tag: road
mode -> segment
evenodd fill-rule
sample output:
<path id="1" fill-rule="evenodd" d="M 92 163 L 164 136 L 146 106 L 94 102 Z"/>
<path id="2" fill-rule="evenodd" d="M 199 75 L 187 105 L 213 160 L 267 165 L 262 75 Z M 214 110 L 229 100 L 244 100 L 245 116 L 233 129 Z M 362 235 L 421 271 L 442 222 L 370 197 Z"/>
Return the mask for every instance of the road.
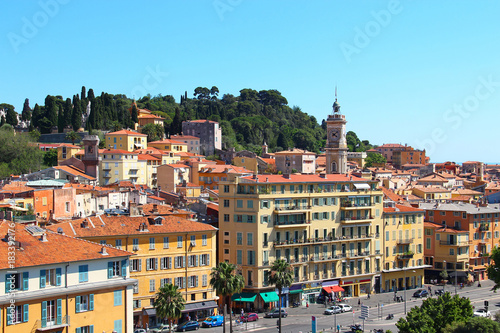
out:
<path id="1" fill-rule="evenodd" d="M 404 303 L 394 303 L 392 300 L 393 294 L 387 292 L 386 294 L 372 295 L 370 301 L 364 297 L 359 299 L 361 303 L 370 307 L 370 312 L 369 319 L 364 321 L 365 333 L 375 329 L 389 329 L 395 333 L 398 331 L 395 325 L 399 318 L 404 317 Z M 282 319 L 282 333 L 286 333 L 311 332 L 312 324 L 312 316 L 316 316 L 317 324 L 316 332 L 332 332 L 334 327 L 335 315 L 323 315 L 325 307 L 319 304 L 311 304 L 308 308 L 304 307 L 294 308 L 287 308 L 289 316 Z M 489 301 L 489 309 L 493 316 L 500 308 L 500 293 L 497 294 L 491 291 L 492 283 L 482 282 L 482 287 L 473 286 L 457 290 L 458 294 L 463 297 L 468 297 L 476 309 L 483 308 L 485 299 Z M 276 325 L 277 319 L 267 318 L 263 318 L 263 314 L 259 314 L 260 319 L 256 322 L 245 324 L 238 326 L 233 325 L 234 332 L 242 332 L 277 333 Z M 337 324 L 341 324 L 341 332 L 349 331 L 349 326 L 354 323 L 359 324 L 363 324 L 363 320 L 359 319 L 360 313 L 360 307 L 358 304 L 358 298 L 351 298 L 348 303 L 353 307 L 354 312 L 344 313 L 336 315 Z M 407 291 L 407 311 L 416 306 L 420 306 L 423 300 L 411 297 L 416 289 Z M 201 329 L 203 332 L 212 333 L 222 333 L 222 327 Z M 446 291 L 450 291 L 453 296 L 455 290 L 453 286 L 446 286 Z M 389 313 L 394 314 L 394 319 L 390 320 L 385 319 Z M 381 310 L 381 318 L 377 318 L 379 307 Z M 229 333 L 229 324 L 227 324 L 227 333 Z M 397 295 L 402 296 L 402 291 Z M 434 291 L 438 287 L 433 287 Z"/>

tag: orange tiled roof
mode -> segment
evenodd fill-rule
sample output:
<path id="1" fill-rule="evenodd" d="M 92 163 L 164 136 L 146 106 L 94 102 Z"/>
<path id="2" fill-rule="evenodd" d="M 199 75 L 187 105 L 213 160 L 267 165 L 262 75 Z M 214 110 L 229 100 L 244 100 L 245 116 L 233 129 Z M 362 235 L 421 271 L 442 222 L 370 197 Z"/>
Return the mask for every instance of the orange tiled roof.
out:
<path id="1" fill-rule="evenodd" d="M 451 192 L 451 190 L 445 189 L 440 187 L 430 186 L 424 187 L 426 186 L 415 186 L 414 189 L 417 189 L 423 192 L 430 193 L 436 192 L 437 193 Z"/>
<path id="2" fill-rule="evenodd" d="M 252 173 L 254 172 L 246 169 L 247 168 L 230 165 L 214 164 L 216 165 L 209 165 L 202 167 L 199 173 L 234 173 L 243 174 Z"/>
<path id="3" fill-rule="evenodd" d="M 164 120 L 165 118 L 152 114 L 141 114 L 137 117 L 139 118 L 143 118 L 158 119 Z"/>
<path id="4" fill-rule="evenodd" d="M 65 183 L 63 187 L 67 188 L 69 187 L 82 190 L 95 191 L 112 191 L 112 189 L 107 188 L 98 186 L 94 186 L 85 184 L 73 183 Z"/>
<path id="5" fill-rule="evenodd" d="M 186 181 L 186 186 L 182 185 L 184 184 L 177 185 L 177 187 L 182 188 L 201 188 L 201 185 L 197 185 L 193 183 L 187 182 Z"/>
<path id="6" fill-rule="evenodd" d="M 443 225 L 441 224 L 436 224 L 438 223 L 424 221 L 424 227 L 437 229 L 436 230 L 436 232 L 458 233 L 468 233 L 468 231 L 466 230 L 457 230 L 453 228 L 447 227 L 443 227 Z"/>
<path id="7" fill-rule="evenodd" d="M 205 120 L 199 119 L 201 120 L 193 120 L 185 121 L 189 123 L 189 122 L 194 123 L 217 123 L 217 122 L 209 120 Z"/>
<path id="8" fill-rule="evenodd" d="M 401 202 L 405 200 L 390 189 L 388 189 L 384 187 L 379 187 L 379 189 L 381 189 L 384 195 L 385 196 L 391 200 L 395 202 Z"/>
<path id="9" fill-rule="evenodd" d="M 100 154 L 122 154 L 135 155 L 139 155 L 135 152 L 131 152 L 126 150 L 116 149 L 104 149 Z"/>
<path id="10" fill-rule="evenodd" d="M 66 143 L 62 143 L 57 146 L 59 147 L 65 147 L 70 148 L 81 149 L 81 147 L 79 146 L 74 145 Z"/>
<path id="11" fill-rule="evenodd" d="M 150 142 L 148 143 L 151 144 L 170 144 L 183 145 L 187 145 L 186 143 L 179 141 L 168 139 L 163 139 L 165 140 L 161 140 Z"/>
<path id="12" fill-rule="evenodd" d="M 280 152 L 276 152 L 273 154 L 278 155 L 297 154 L 310 155 L 316 155 L 315 153 L 300 149 L 296 148 L 292 148 L 294 149 L 281 151 Z"/>
<path id="13" fill-rule="evenodd" d="M 71 261 L 78 261 L 130 256 L 132 253 L 110 247 L 105 247 L 108 255 L 102 256 L 102 245 L 87 241 L 71 237 L 73 234 L 65 231 L 66 235 L 57 234 L 57 227 L 52 231 L 46 231 L 47 242 L 41 242 L 41 236 L 34 236 L 29 233 L 23 225 L 16 223 L 15 230 L 15 239 L 20 242 L 22 250 L 16 250 L 15 268 L 61 263 Z M 9 245 L 7 242 L 0 242 L 0 269 L 9 269 L 10 265 L 8 261 Z M 5 235 L 9 228 L 7 220 L 0 223 L 0 234 Z"/>
<path id="14" fill-rule="evenodd" d="M 404 212 L 402 213 L 409 212 L 425 212 L 425 210 L 423 209 L 416 208 L 409 206 L 401 205 L 397 204 L 395 205 L 396 207 L 395 208 L 391 207 L 383 207 L 384 213 L 391 213 Z"/>
<path id="15" fill-rule="evenodd" d="M 101 215 L 97 217 L 88 217 L 84 219 L 73 220 L 52 225 L 47 227 L 47 229 L 56 231 L 60 226 L 67 235 L 78 237 L 91 237 L 123 235 L 157 234 L 168 233 L 178 233 L 204 231 L 216 231 L 216 228 L 206 224 L 172 216 L 163 216 L 162 225 L 150 225 L 148 217 L 141 216 L 136 217 L 122 216 L 111 216 Z M 140 231 L 139 226 L 143 223 L 145 223 L 147 231 Z M 85 219 L 88 223 L 88 227 L 83 227 L 82 223 Z"/>
<path id="16" fill-rule="evenodd" d="M 174 209 L 172 206 L 163 204 L 156 204 L 150 203 L 148 204 L 142 205 L 143 211 L 144 214 L 149 215 L 184 215 L 188 216 L 193 214 L 185 210 L 179 209 Z M 153 211 L 155 206 L 156 205 L 156 212 Z"/>
<path id="17" fill-rule="evenodd" d="M 162 159 L 153 156 L 149 154 L 139 154 L 138 156 L 138 160 L 153 160 L 157 161 Z"/>
<path id="18" fill-rule="evenodd" d="M 199 137 L 192 136 L 186 135 L 171 135 L 170 138 L 173 139 L 179 140 L 184 139 L 195 140 L 199 140 Z"/>
<path id="19" fill-rule="evenodd" d="M 85 174 L 84 171 L 73 166 L 66 166 L 62 165 L 60 166 L 54 166 L 53 168 L 55 169 L 62 170 L 66 172 L 75 176 L 78 176 L 83 177 L 90 180 L 95 180 L 96 178 L 90 176 Z"/>
<path id="20" fill-rule="evenodd" d="M 274 165 L 276 164 L 276 160 L 273 158 L 261 158 L 262 160 L 268 164 Z"/>
<path id="21" fill-rule="evenodd" d="M 123 129 L 123 130 L 118 131 L 105 134 L 108 135 L 127 135 L 138 136 L 147 137 L 147 135 L 145 134 L 140 133 L 133 131 Z"/>

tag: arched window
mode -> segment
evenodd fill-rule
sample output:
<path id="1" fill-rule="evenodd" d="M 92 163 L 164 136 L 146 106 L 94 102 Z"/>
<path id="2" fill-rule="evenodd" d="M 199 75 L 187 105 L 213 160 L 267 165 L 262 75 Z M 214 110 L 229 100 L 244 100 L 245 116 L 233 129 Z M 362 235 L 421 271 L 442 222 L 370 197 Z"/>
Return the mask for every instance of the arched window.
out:
<path id="1" fill-rule="evenodd" d="M 337 172 L 337 164 L 336 162 L 332 162 L 331 167 L 331 172 L 333 173 Z"/>

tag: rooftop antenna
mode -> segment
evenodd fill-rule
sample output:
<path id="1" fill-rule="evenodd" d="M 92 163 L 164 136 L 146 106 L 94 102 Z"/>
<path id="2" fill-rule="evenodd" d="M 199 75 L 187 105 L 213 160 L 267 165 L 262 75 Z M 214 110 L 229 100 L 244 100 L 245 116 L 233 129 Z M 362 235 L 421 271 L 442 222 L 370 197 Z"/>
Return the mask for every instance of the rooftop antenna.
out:
<path id="1" fill-rule="evenodd" d="M 337 84 L 335 87 L 335 101 L 337 101 Z"/>

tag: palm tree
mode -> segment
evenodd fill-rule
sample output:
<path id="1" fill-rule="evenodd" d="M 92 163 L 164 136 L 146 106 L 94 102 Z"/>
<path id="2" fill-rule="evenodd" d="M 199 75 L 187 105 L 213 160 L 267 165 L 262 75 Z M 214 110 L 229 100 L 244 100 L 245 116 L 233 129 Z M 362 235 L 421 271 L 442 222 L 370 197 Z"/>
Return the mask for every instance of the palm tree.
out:
<path id="1" fill-rule="evenodd" d="M 166 284 L 160 288 L 157 293 L 153 304 L 156 310 L 157 316 L 162 319 L 167 318 L 169 323 L 169 332 L 173 332 L 172 331 L 173 320 L 182 317 L 182 310 L 184 310 L 184 305 L 185 301 L 181 294 L 178 290 L 178 287 L 172 284 Z"/>
<path id="2" fill-rule="evenodd" d="M 68 140 L 72 141 L 73 146 L 75 142 L 75 141 L 79 139 L 80 137 L 76 132 L 72 131 L 71 131 L 66 134 L 65 139 Z"/>
<path id="3" fill-rule="evenodd" d="M 277 259 L 272 265 L 270 274 L 269 279 L 269 284 L 278 287 L 279 297 L 278 305 L 279 309 L 279 318 L 278 323 L 279 331 L 277 332 L 281 333 L 281 306 L 282 290 L 284 287 L 288 287 L 292 284 L 293 280 L 293 275 L 292 270 L 290 266 L 286 261 L 282 259 Z"/>
<path id="4" fill-rule="evenodd" d="M 224 308 L 226 304 L 226 298 L 228 298 L 230 319 L 230 332 L 232 332 L 232 317 L 231 296 L 235 293 L 241 292 L 241 291 L 244 286 L 244 279 L 242 275 L 236 274 L 236 265 L 230 263 L 224 262 L 220 262 L 216 267 L 212 268 L 210 283 L 211 286 L 216 290 L 217 294 L 221 296 L 223 303 Z M 224 320 L 223 333 L 225 333 L 225 314 L 223 311 Z"/>

